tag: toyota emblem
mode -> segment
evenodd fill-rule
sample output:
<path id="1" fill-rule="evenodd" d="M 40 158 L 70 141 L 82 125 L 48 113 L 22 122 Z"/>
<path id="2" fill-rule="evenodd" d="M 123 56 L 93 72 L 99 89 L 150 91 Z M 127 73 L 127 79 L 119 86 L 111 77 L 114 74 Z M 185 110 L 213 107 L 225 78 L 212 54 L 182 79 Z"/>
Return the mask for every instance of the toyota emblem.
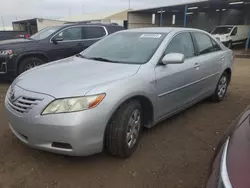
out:
<path id="1" fill-rule="evenodd" d="M 15 93 L 14 88 L 11 88 L 10 95 L 10 100 L 13 101 L 14 101 L 15 97 Z"/>

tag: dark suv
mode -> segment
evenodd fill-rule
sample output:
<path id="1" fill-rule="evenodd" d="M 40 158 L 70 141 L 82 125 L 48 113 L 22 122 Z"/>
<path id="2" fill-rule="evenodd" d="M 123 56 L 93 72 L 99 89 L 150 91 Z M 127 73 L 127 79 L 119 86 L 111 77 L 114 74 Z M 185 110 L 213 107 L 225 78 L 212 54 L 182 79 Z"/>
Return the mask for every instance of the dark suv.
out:
<path id="1" fill-rule="evenodd" d="M 61 59 L 72 56 L 79 53 L 87 48 L 94 43 L 110 34 L 123 29 L 123 27 L 115 25 L 91 24 L 67 24 L 59 26 L 48 27 L 44 29 L 27 39 L 19 39 L 0 41 L 0 74 L 8 75 L 8 77 L 15 77 L 25 71 L 36 66 L 52 61 Z"/>

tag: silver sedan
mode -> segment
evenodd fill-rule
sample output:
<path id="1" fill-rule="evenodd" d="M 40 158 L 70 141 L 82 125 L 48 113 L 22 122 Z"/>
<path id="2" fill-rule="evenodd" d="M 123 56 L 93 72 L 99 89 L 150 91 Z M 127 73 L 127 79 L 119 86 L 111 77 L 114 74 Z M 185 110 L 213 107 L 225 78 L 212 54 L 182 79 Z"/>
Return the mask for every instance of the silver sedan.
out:
<path id="1" fill-rule="evenodd" d="M 129 157 L 135 151 L 140 139 L 141 131 L 143 127 L 151 128 L 161 121 L 178 112 L 187 108 L 201 100 L 208 97 L 217 102 L 222 101 L 226 94 L 231 77 L 234 58 L 233 53 L 208 33 L 200 30 L 181 28 L 144 28 L 122 31 L 114 34 L 100 41 L 81 53 L 75 56 L 40 66 L 24 73 L 17 78 L 10 87 L 6 95 L 5 104 L 8 116 L 10 129 L 22 142 L 35 148 L 62 154 L 82 156 L 98 153 L 105 149 L 111 154 L 121 157 Z"/>

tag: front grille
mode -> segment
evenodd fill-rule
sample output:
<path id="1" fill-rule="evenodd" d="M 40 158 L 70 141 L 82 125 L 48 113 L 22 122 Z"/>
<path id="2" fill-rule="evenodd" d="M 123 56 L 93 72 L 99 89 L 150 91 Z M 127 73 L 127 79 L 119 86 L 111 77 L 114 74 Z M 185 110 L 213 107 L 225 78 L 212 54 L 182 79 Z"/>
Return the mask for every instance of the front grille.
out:
<path id="1" fill-rule="evenodd" d="M 30 109 L 31 109 L 41 101 L 44 99 L 34 98 L 30 97 L 22 96 L 14 100 L 10 97 L 13 95 L 12 91 L 10 91 L 9 96 L 7 101 L 9 106 L 14 110 L 20 113 L 28 113 Z"/>

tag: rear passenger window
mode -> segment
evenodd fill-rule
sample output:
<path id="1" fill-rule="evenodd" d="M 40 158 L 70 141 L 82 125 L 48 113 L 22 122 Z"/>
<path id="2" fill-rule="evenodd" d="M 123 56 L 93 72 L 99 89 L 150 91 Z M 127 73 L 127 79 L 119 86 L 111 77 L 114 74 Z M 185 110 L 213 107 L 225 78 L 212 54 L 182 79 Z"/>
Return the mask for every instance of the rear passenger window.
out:
<path id="1" fill-rule="evenodd" d="M 195 55 L 193 42 L 191 37 L 190 33 L 181 33 L 174 37 L 170 43 L 169 44 L 165 52 L 165 55 L 171 53 L 180 53 L 184 55 L 186 59 L 194 56 Z"/>
<path id="2" fill-rule="evenodd" d="M 201 33 L 195 33 L 193 34 L 198 46 L 198 50 L 200 55 L 206 54 L 212 52 L 213 52 L 214 48 L 213 50 L 213 45 L 211 39 L 208 35 Z"/>
<path id="3" fill-rule="evenodd" d="M 105 29 L 103 27 L 89 26 L 87 27 L 83 27 L 83 39 L 94 39 L 104 37 L 106 34 Z"/>

